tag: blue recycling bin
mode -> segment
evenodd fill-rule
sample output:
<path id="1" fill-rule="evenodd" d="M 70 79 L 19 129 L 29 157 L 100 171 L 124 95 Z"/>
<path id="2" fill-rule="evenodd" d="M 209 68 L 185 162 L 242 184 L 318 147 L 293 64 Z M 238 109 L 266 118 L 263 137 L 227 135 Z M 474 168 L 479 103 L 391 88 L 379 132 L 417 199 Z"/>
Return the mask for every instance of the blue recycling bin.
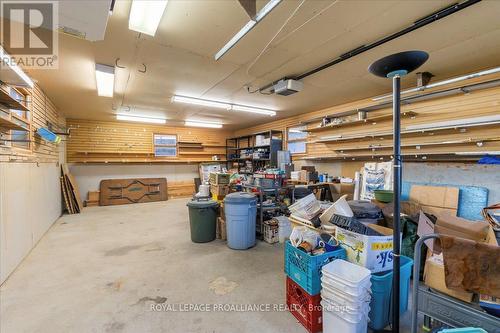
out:
<path id="1" fill-rule="evenodd" d="M 257 199 L 255 195 L 245 192 L 235 192 L 226 196 L 224 200 L 224 207 L 226 220 L 227 244 L 229 248 L 239 250 L 245 250 L 254 246 L 256 242 L 256 225 L 257 203 Z"/>

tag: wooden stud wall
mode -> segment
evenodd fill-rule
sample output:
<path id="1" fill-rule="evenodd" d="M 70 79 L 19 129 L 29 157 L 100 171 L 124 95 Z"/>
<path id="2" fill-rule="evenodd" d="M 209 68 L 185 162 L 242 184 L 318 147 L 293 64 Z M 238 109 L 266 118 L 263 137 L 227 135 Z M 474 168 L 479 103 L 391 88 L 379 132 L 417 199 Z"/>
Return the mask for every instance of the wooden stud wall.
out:
<path id="1" fill-rule="evenodd" d="M 47 126 L 47 120 L 54 125 L 65 127 L 65 118 L 60 114 L 55 106 L 37 84 L 33 89 L 28 89 L 31 93 L 31 101 L 28 106 L 31 114 L 31 131 L 30 136 L 31 144 L 29 150 L 25 149 L 4 147 L 0 148 L 0 161 L 31 162 L 59 162 L 59 151 L 62 146 L 42 140 L 39 136 L 33 133 L 39 128 Z"/>
<path id="2" fill-rule="evenodd" d="M 126 122 L 99 121 L 68 119 L 67 124 L 71 131 L 67 146 L 67 159 L 69 163 L 194 163 L 210 161 L 213 155 L 218 155 L 221 160 L 225 158 L 225 140 L 231 133 L 219 130 L 184 127 L 174 127 L 162 125 L 139 124 Z M 155 157 L 153 147 L 153 134 L 176 134 L 178 143 L 183 142 L 201 143 L 202 148 L 184 148 L 178 147 L 178 157 Z"/>
<path id="3" fill-rule="evenodd" d="M 387 156 L 391 154 L 392 148 L 392 135 L 370 137 L 376 133 L 392 132 L 392 117 L 387 117 L 373 124 L 368 120 L 372 117 L 377 117 L 392 114 L 392 107 L 379 110 L 368 112 L 366 123 L 355 124 L 308 133 L 307 154 L 294 158 L 315 159 L 336 159 L 340 160 L 367 159 L 377 159 L 381 156 Z M 494 115 L 500 114 L 500 87 L 493 87 L 464 94 L 460 94 L 418 102 L 402 106 L 402 112 L 415 112 L 417 116 L 402 119 L 402 131 L 407 125 L 426 124 L 444 121 Z M 455 129 L 439 131 L 429 131 L 422 133 L 407 134 L 402 137 L 402 152 L 408 154 L 416 154 L 421 157 L 426 154 L 425 159 L 431 160 L 434 155 L 451 154 L 455 152 L 500 151 L 500 124 L 478 127 L 470 127 L 465 130 Z M 236 131 L 234 135 L 244 135 L 272 129 L 283 130 L 320 117 L 353 110 L 375 104 L 370 98 L 359 101 L 345 104 L 322 110 L 283 119 Z M 448 89 L 458 86 L 486 81 L 500 78 L 499 74 L 466 81 L 444 87 L 440 90 Z M 367 136 L 361 139 L 344 140 L 325 142 L 317 142 L 321 137 L 334 135 L 349 136 Z M 470 160 L 475 158 L 469 157 L 449 155 L 447 160 Z M 313 128 L 319 126 L 320 121 L 308 124 L 306 128 Z M 369 145 L 381 145 L 387 147 L 373 150 Z M 475 144 L 478 140 L 484 143 L 481 147 Z M 438 90 L 426 90 L 425 93 Z"/>

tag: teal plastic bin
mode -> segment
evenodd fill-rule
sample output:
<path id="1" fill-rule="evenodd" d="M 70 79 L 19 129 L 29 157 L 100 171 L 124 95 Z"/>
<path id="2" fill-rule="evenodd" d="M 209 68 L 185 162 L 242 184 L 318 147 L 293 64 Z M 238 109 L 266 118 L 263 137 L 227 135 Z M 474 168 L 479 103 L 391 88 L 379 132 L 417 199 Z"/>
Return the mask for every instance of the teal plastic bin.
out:
<path id="1" fill-rule="evenodd" d="M 371 281 L 371 285 L 372 297 L 370 305 L 370 309 L 369 318 L 370 318 L 369 327 L 375 330 L 381 330 L 390 324 L 391 313 L 392 282 L 393 274 L 392 269 L 391 271 L 372 274 Z M 400 256 L 400 315 L 407 311 L 408 307 L 408 298 L 410 290 L 410 281 L 412 270 L 413 260 L 404 256 Z"/>
<path id="2" fill-rule="evenodd" d="M 296 283 L 306 291 L 309 295 L 314 296 L 319 294 L 321 290 L 321 285 L 322 267 L 336 259 L 347 259 L 346 250 L 340 247 L 337 250 L 314 256 L 304 252 L 296 248 L 287 239 L 285 247 L 285 256 L 284 261 L 286 274 Z"/>
<path id="3" fill-rule="evenodd" d="M 479 328 L 457 328 L 453 329 L 445 329 L 438 332 L 440 333 L 486 333 L 488 332 L 483 329 Z"/>

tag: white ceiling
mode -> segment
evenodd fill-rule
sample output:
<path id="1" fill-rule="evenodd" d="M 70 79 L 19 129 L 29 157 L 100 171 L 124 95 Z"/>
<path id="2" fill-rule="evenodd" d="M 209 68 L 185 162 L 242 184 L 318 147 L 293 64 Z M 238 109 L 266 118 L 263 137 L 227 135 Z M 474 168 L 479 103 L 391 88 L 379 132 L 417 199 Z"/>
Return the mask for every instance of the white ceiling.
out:
<path id="1" fill-rule="evenodd" d="M 274 109 L 279 113 L 274 119 L 316 110 L 354 100 L 384 93 L 390 90 L 390 82 L 368 74 L 367 68 L 370 63 L 383 56 L 398 51 L 418 49 L 430 52 L 430 59 L 420 70 L 432 72 L 437 80 L 481 69 L 500 65 L 500 1 L 483 1 L 464 10 L 304 79 L 304 91 L 288 97 L 247 93 L 246 86 L 256 88 L 286 76 L 297 75 L 323 64 L 345 52 L 409 26 L 412 22 L 454 2 L 445 0 L 425 1 L 340 1 L 306 0 L 258 60 L 257 56 L 301 2 L 297 0 L 285 0 L 219 61 L 214 61 L 214 55 L 249 19 L 237 0 L 170 0 L 155 38 L 128 30 L 129 1 L 117 1 L 103 41 L 91 42 L 60 34 L 59 44 L 59 69 L 29 71 L 63 113 L 69 118 L 111 120 L 121 105 L 132 107 L 131 114 L 167 117 L 173 120 L 189 119 L 220 121 L 228 128 L 241 128 L 273 119 L 266 116 L 170 103 L 171 95 L 178 94 Z M 113 98 L 98 97 L 95 86 L 94 63 L 114 65 L 116 58 L 124 69 L 116 69 L 115 94 Z M 409 78 L 404 81 L 403 86 L 414 86 L 414 80 Z M 146 74 L 137 71 L 146 65 Z M 259 1 L 257 6 L 262 7 L 265 1 Z"/>

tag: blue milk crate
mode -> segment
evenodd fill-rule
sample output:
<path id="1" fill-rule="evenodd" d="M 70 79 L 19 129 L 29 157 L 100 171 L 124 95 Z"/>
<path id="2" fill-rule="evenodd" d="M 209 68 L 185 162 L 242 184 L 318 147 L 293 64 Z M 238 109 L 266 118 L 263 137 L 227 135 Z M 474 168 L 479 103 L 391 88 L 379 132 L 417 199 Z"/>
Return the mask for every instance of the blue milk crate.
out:
<path id="1" fill-rule="evenodd" d="M 310 255 L 292 246 L 289 240 L 287 240 L 285 248 L 285 271 L 287 275 L 310 295 L 313 296 L 319 294 L 321 290 L 321 270 L 324 265 L 336 259 L 342 259 L 346 260 L 347 256 L 346 252 L 343 248 L 330 252 L 319 255 Z"/>
<path id="2" fill-rule="evenodd" d="M 391 271 L 372 274 L 371 280 L 372 286 L 371 284 L 372 297 L 370 305 L 370 309 L 369 318 L 370 318 L 369 327 L 375 330 L 382 330 L 391 322 L 391 304 L 392 286 L 393 272 Z M 400 315 L 407 311 L 408 305 L 408 299 L 410 288 L 410 280 L 412 272 L 413 260 L 404 256 L 400 256 Z"/>

